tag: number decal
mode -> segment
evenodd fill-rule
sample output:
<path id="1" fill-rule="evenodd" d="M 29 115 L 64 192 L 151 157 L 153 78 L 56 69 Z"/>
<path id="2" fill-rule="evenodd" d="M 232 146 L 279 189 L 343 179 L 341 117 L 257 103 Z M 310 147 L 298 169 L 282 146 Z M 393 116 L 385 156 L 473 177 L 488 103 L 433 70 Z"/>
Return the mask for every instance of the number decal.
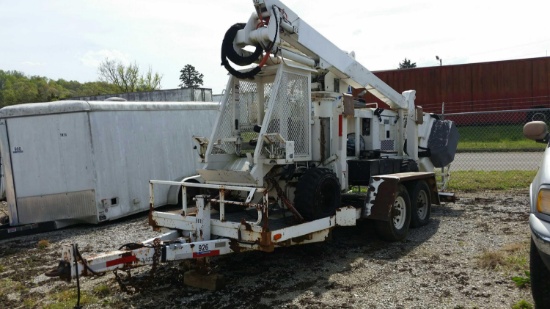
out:
<path id="1" fill-rule="evenodd" d="M 216 256 L 220 255 L 220 250 L 210 250 L 208 244 L 199 244 L 198 247 L 198 252 L 193 252 L 193 258 L 198 258 L 205 257 Z"/>

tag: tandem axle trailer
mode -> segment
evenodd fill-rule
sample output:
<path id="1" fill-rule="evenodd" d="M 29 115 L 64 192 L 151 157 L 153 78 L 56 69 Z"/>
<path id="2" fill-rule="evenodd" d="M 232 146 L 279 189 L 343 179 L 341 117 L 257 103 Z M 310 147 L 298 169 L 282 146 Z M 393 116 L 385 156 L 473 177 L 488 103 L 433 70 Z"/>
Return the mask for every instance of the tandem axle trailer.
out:
<path id="1" fill-rule="evenodd" d="M 150 203 L 149 224 L 161 234 L 157 237 L 127 246 L 118 250 L 85 257 L 79 253 L 77 245 L 64 246 L 58 267 L 47 273 L 48 276 L 59 277 L 67 281 L 82 276 L 93 276 L 109 271 L 126 270 L 148 265 L 156 265 L 167 262 L 194 259 L 199 259 L 203 265 L 208 263 L 208 258 L 234 253 L 253 251 L 271 252 L 276 248 L 327 241 L 333 228 L 340 226 L 355 226 L 358 221 L 372 218 L 376 213 L 374 209 L 385 208 L 401 214 L 392 214 L 389 225 L 409 224 L 411 205 L 407 192 L 421 183 L 425 184 L 430 188 L 427 197 L 428 206 L 445 201 L 453 201 L 453 195 L 438 195 L 434 173 L 411 172 L 386 175 L 373 176 L 367 193 L 350 193 L 342 195 L 342 204 L 333 215 L 310 221 L 304 221 L 291 211 L 274 202 L 263 188 L 218 185 L 188 182 L 194 178 L 185 179 L 181 182 L 150 180 Z M 183 200 L 182 207 L 171 211 L 155 211 L 155 186 L 175 186 L 182 186 Z M 218 195 L 214 197 L 203 194 L 195 196 L 196 205 L 189 205 L 186 197 L 187 191 L 196 190 Z M 243 202 L 226 199 L 233 192 L 245 192 L 247 197 Z M 261 202 L 253 200 L 261 195 Z"/>

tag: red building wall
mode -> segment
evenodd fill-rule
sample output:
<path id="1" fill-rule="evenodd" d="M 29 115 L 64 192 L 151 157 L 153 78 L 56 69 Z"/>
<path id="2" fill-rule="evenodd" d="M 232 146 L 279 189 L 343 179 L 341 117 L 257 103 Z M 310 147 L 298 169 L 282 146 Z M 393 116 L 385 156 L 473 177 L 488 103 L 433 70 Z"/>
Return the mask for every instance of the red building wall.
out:
<path id="1" fill-rule="evenodd" d="M 422 106 L 426 112 L 441 113 L 442 102 L 445 102 L 445 114 L 452 113 L 525 109 L 541 107 L 550 108 L 550 57 L 525 59 L 478 63 L 418 68 L 373 72 L 381 79 L 393 88 L 400 92 L 407 90 L 416 90 L 416 105 Z M 380 102 L 373 96 L 368 93 L 365 97 L 365 102 Z M 509 116 L 511 121 L 517 119 L 525 120 L 525 115 Z"/>

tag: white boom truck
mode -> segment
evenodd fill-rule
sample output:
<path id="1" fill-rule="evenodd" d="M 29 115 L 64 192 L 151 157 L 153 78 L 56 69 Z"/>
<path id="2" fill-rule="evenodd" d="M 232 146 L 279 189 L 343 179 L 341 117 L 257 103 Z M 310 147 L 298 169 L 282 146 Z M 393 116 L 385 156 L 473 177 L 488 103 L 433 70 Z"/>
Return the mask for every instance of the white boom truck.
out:
<path id="1" fill-rule="evenodd" d="M 58 268 L 48 274 L 66 279 L 112 270 L 170 261 L 203 258 L 250 250 L 272 251 L 276 247 L 324 241 L 335 226 L 354 226 L 358 220 L 372 219 L 381 238 L 391 241 L 404 240 L 410 226 L 417 227 L 428 223 L 431 206 L 440 202 L 433 168 L 446 166 L 453 160 L 459 135 L 452 122 L 439 120 L 435 115 L 427 114 L 414 104 L 415 92 L 411 90 L 400 94 L 384 83 L 347 53 L 342 51 L 316 31 L 279 0 L 254 0 L 254 12 L 246 24 L 236 24 L 227 31 L 222 45 L 222 63 L 231 74 L 216 124 L 210 137 L 195 137 L 204 167 L 198 171 L 198 175 L 179 182 L 150 180 L 150 225 L 163 233 L 157 238 L 114 251 L 87 257 L 81 256 L 75 245 L 64 247 Z M 182 207 L 174 212 L 154 211 L 154 186 L 182 186 Z M 392 108 L 385 110 L 358 102 L 339 89 L 364 88 Z M 367 186 L 366 192 L 353 192 L 352 187 Z M 236 65 L 253 67 L 240 70 L 235 69 L 229 61 Z M 197 205 L 188 205 L 192 194 Z M 244 50 L 245 46 L 252 46 L 254 51 Z"/>

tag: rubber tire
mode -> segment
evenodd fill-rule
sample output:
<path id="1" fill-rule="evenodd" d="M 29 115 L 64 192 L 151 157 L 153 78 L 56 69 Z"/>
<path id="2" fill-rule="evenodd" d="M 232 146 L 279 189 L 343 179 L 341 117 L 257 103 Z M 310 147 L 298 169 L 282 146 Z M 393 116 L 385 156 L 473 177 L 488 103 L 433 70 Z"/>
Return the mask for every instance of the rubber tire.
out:
<path id="1" fill-rule="evenodd" d="M 429 187 L 426 181 L 421 180 L 417 181 L 411 191 L 409 192 L 411 200 L 411 218 L 410 227 L 415 228 L 427 225 L 429 223 L 431 212 L 431 192 Z"/>
<path id="2" fill-rule="evenodd" d="M 535 308 L 550 308 L 550 270 L 546 266 L 541 258 L 537 248 L 532 239 L 531 241 L 530 254 L 530 274 L 532 295 L 535 302 Z"/>
<path id="3" fill-rule="evenodd" d="M 391 242 L 400 241 L 405 239 L 408 234 L 411 218 L 411 204 L 408 192 L 405 186 L 399 184 L 397 195 L 390 212 L 391 214 L 390 220 L 386 221 L 376 221 L 375 224 L 377 232 L 382 239 Z M 400 218 L 403 209 L 405 213 L 404 218 Z M 396 208 L 401 208 L 401 211 Z"/>
<path id="4" fill-rule="evenodd" d="M 294 206 L 306 221 L 310 221 L 334 215 L 341 202 L 341 193 L 339 180 L 331 170 L 323 168 L 313 168 L 308 170 L 299 178 L 295 193 L 294 202 Z"/>

